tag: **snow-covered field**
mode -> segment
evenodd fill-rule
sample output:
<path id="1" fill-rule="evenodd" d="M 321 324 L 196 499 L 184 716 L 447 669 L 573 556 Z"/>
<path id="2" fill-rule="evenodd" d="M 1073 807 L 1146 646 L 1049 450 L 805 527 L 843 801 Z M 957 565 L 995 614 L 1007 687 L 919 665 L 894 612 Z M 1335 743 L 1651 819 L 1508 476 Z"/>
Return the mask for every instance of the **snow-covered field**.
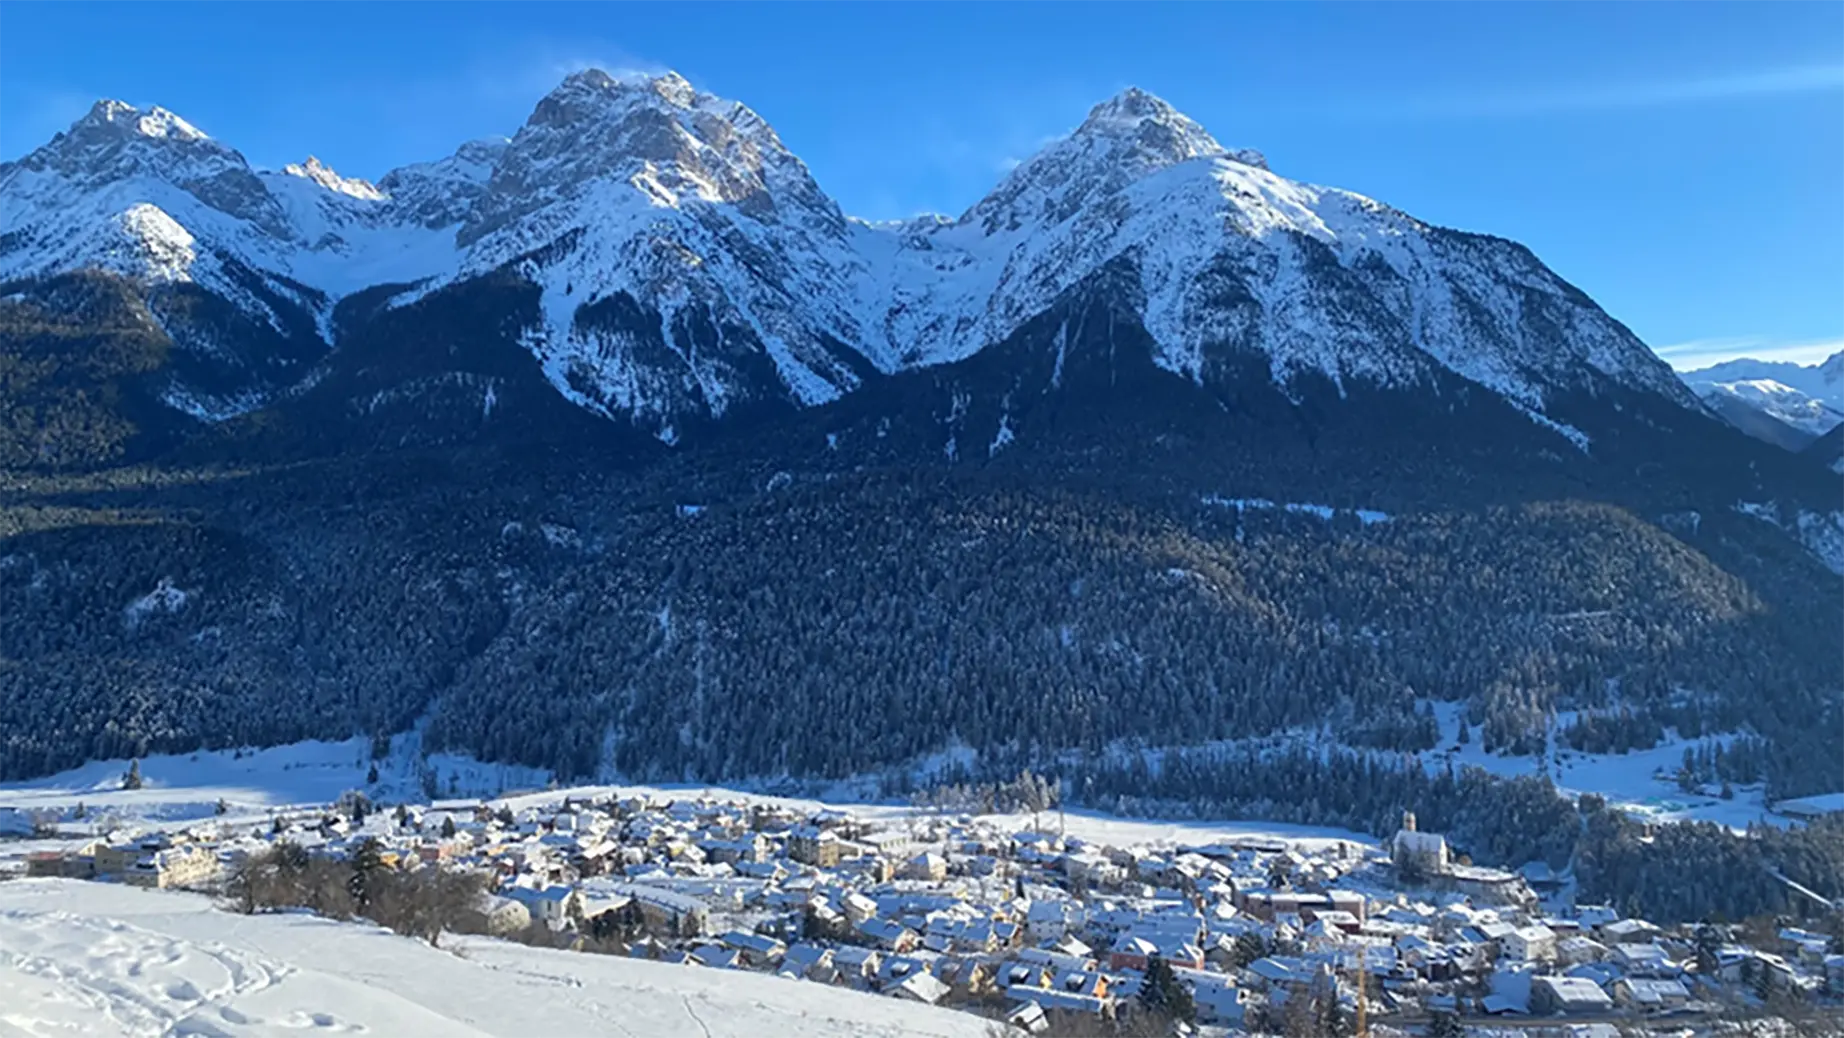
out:
<path id="1" fill-rule="evenodd" d="M 1755 821 L 1786 825 L 1790 820 L 1767 810 L 1760 787 L 1735 787 L 1733 799 L 1689 794 L 1682 791 L 1672 777 L 1660 778 L 1655 775 L 1674 776 L 1686 750 L 1692 743 L 1668 736 L 1656 747 L 1624 754 L 1586 754 L 1552 748 L 1550 773 L 1558 788 L 1567 794 L 1596 793 L 1632 814 L 1660 821 L 1696 820 L 1713 822 L 1740 829 Z M 1475 726 L 1470 741 L 1451 754 L 1446 751 L 1456 744 L 1464 707 L 1460 704 L 1435 704 L 1443 736 L 1436 750 L 1421 754 L 1428 766 L 1443 766 L 1450 759 L 1455 767 L 1475 766 L 1497 775 L 1511 776 L 1536 774 L 1543 763 L 1537 758 L 1495 756 L 1482 750 L 1482 734 Z"/>
<path id="2" fill-rule="evenodd" d="M 330 805 L 346 790 L 363 789 L 378 803 L 426 800 L 409 758 L 399 749 L 379 765 L 379 784 L 368 786 L 369 746 L 363 739 L 335 743 L 307 742 L 235 754 L 221 750 L 141 759 L 142 789 L 120 789 L 128 761 L 93 762 L 62 774 L 0 786 L 0 806 L 60 816 L 65 839 L 0 843 L 0 851 L 12 855 L 64 845 L 73 839 L 111 828 L 115 821 L 176 824 L 214 818 L 221 800 L 226 823 L 252 822 L 286 807 Z M 558 802 L 562 798 L 638 794 L 756 801 L 812 811 L 835 807 L 868 819 L 893 820 L 918 814 L 919 809 L 904 805 L 792 798 L 734 789 L 697 785 L 655 786 L 602 785 L 547 789 L 548 776 L 535 770 L 486 764 L 447 755 L 434 757 L 440 795 L 502 798 L 512 807 Z M 1340 841 L 1375 845 L 1374 837 L 1337 828 L 1245 820 L 1169 821 L 1120 818 L 1094 812 L 1072 810 L 1065 813 L 1047 812 L 1035 820 L 1044 828 L 1106 844 L 1201 843 L 1240 837 L 1273 837 L 1315 848 Z M 986 816 L 1009 831 L 1029 828 L 1034 820 L 1027 814 Z"/>
<path id="3" fill-rule="evenodd" d="M 55 775 L 0 786 L 0 805 L 28 810 L 72 811 L 81 803 L 87 815 L 170 821 L 196 820 L 213 816 L 221 800 L 234 816 L 287 806 L 331 804 L 346 790 L 363 789 L 377 802 L 425 800 L 411 734 L 397 737 L 391 754 L 382 761 L 371 761 L 367 740 L 311 741 L 258 750 L 204 751 L 181 755 L 155 755 L 140 759 L 142 789 L 121 789 L 128 760 L 95 761 Z M 437 796 L 494 795 L 510 790 L 542 788 L 548 781 L 547 773 L 523 767 L 479 763 L 464 757 L 436 754 L 428 760 L 437 777 Z M 378 783 L 367 783 L 374 762 L 378 769 Z"/>
<path id="4" fill-rule="evenodd" d="M 762 975 L 541 949 L 483 939 L 455 938 L 442 950 L 365 925 L 337 923 L 305 915 L 238 916 L 217 910 L 202 896 L 68 880 L 23 880 L 0 884 L 0 1038 L 87 1036 L 292 1036 L 304 1033 L 461 1038 L 489 1035 L 744 1038 L 767 1035 L 978 1037 L 988 1023 L 972 1015 Z"/>
<path id="5" fill-rule="evenodd" d="M 113 820 L 177 823 L 214 817 L 222 801 L 230 823 L 262 818 L 283 807 L 330 804 L 347 790 L 362 789 L 377 803 L 426 801 L 416 734 L 398 736 L 387 758 L 373 762 L 367 741 L 307 742 L 265 749 L 151 756 L 140 760 L 143 788 L 131 791 L 120 789 L 128 761 L 93 762 L 53 776 L 0 786 L 0 807 L 63 817 L 65 832 L 72 837 L 108 827 Z M 1785 824 L 1787 819 L 1766 809 L 1759 787 L 1736 787 L 1734 799 L 1684 794 L 1668 776 L 1675 773 L 1687 743 L 1671 738 L 1652 749 L 1618 756 L 1553 752 L 1549 764 L 1557 785 L 1568 793 L 1595 792 L 1635 813 L 1662 820 L 1702 819 L 1740 828 L 1755 820 Z M 516 807 L 524 796 L 552 802 L 565 795 L 650 792 L 673 796 L 708 794 L 723 799 L 751 799 L 810 809 L 838 807 L 868 818 L 893 818 L 917 812 L 906 805 L 864 803 L 847 782 L 828 793 L 824 802 L 707 786 L 592 786 L 548 790 L 549 774 L 535 769 L 482 763 L 460 756 L 440 754 L 427 758 L 439 796 L 508 797 Z M 1045 814 L 1041 824 L 1096 842 L 1124 845 L 1138 843 L 1200 843 L 1232 837 L 1270 836 L 1317 846 L 1332 840 L 1374 844 L 1374 837 L 1334 828 L 1241 820 L 1170 821 L 1125 819 L 1087 811 L 1070 811 L 1065 815 Z M 1506 776 L 1536 773 L 1541 763 L 1534 757 L 1497 757 L 1482 750 L 1479 733 L 1453 753 L 1461 717 L 1458 704 L 1435 704 L 1444 735 L 1437 749 L 1421 755 L 1428 767 L 1473 765 Z M 996 817 L 1007 828 L 1027 828 L 1029 815 Z M 12 841 L 4 849 L 21 853 L 23 844 Z M 375 762 L 379 781 L 367 782 Z"/>

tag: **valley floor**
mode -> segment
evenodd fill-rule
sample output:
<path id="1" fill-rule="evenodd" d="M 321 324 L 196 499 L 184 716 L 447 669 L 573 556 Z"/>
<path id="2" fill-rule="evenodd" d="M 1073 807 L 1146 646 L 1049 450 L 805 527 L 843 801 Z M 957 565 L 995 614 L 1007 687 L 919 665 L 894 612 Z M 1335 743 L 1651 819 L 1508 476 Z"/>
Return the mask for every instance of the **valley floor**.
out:
<path id="1" fill-rule="evenodd" d="M 978 1038 L 988 1022 L 970 1015 L 812 984 L 795 984 L 769 976 L 540 949 L 480 938 L 447 937 L 441 950 L 379 929 L 300 915 L 241 916 L 218 911 L 205 896 L 70 880 L 24 880 L 0 884 L 0 1038 L 44 1038 L 73 1035 L 250 1037 L 319 1033 L 472 1038 L 476 1036 L 591 1035 L 706 1038 L 752 1038 L 763 1035 Z"/>
<path id="2" fill-rule="evenodd" d="M 348 790 L 359 789 L 378 804 L 429 800 L 419 772 L 426 766 L 436 775 L 439 795 L 504 798 L 518 807 L 520 791 L 546 790 L 550 775 L 536 768 L 482 763 L 451 753 L 422 756 L 416 734 L 398 735 L 388 758 L 373 762 L 367 741 L 306 742 L 263 749 L 149 756 L 138 763 L 145 785 L 135 791 L 121 789 L 128 761 L 95 761 L 57 775 L 0 785 L 0 808 L 63 818 L 67 836 L 86 835 L 114 820 L 174 824 L 214 817 L 222 804 L 228 822 L 267 820 L 278 808 L 332 803 Z M 1596 755 L 1556 750 L 1548 763 L 1558 787 L 1568 794 L 1597 793 L 1630 814 L 1656 821 L 1712 821 L 1740 830 L 1753 822 L 1786 825 L 1790 819 L 1767 808 L 1759 786 L 1736 788 L 1732 799 L 1683 792 L 1671 778 L 1688 743 L 1669 737 L 1656 748 L 1623 754 Z M 1213 839 L 1265 835 L 1313 846 L 1330 840 L 1374 844 L 1376 838 L 1338 828 L 1240 820 L 1170 821 L 1119 818 L 1097 812 L 1072 810 L 1062 816 L 1048 815 L 1048 825 L 1099 843 L 1207 842 Z M 906 805 L 865 803 L 862 792 L 842 783 L 819 800 L 779 797 L 754 791 L 689 785 L 663 787 L 600 785 L 548 791 L 547 797 L 661 790 L 681 795 L 707 792 L 720 798 L 744 797 L 799 808 L 846 807 L 867 820 L 916 813 Z M 1476 726 L 1467 744 L 1457 742 L 1462 710 L 1458 704 L 1435 704 L 1443 736 L 1437 748 L 1419 755 L 1426 768 L 1475 766 L 1505 776 L 1536 773 L 1543 764 L 1537 758 L 1488 754 Z M 14 842 L 7 849 L 19 853 L 24 845 Z M 378 781 L 367 781 L 375 763 Z M 1003 825 L 1019 818 L 994 818 Z M 83 818 L 72 818 L 81 804 Z"/>

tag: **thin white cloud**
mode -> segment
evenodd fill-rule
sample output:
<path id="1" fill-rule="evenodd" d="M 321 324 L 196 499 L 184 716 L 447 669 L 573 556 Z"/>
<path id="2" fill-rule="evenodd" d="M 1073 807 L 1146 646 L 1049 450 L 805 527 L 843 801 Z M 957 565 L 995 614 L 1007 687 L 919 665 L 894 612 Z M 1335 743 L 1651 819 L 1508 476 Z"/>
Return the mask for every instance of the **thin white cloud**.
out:
<path id="1" fill-rule="evenodd" d="M 1711 101 L 1734 100 L 1844 91 L 1844 65 L 1804 65 L 1747 72 L 1672 79 L 1572 86 L 1500 93 L 1486 92 L 1460 97 L 1432 97 L 1383 100 L 1362 106 L 1369 113 L 1404 118 L 1500 118 L 1677 105 Z"/>
<path id="2" fill-rule="evenodd" d="M 1785 342 L 1777 342 L 1761 337 L 1733 337 L 1694 340 L 1655 348 L 1654 352 L 1678 371 L 1692 371 L 1729 360 L 1743 358 L 1810 365 L 1816 364 L 1839 352 L 1844 350 L 1844 339 Z"/>

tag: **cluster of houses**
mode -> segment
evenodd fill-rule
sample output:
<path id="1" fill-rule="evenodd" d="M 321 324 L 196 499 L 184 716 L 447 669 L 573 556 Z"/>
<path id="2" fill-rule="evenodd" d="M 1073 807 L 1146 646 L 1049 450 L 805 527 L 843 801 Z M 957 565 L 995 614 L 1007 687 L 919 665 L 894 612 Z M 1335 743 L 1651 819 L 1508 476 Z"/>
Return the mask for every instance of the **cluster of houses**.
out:
<path id="1" fill-rule="evenodd" d="M 276 816 L 261 827 L 211 825 L 36 854 L 26 862 L 29 873 L 111 879 L 160 887 L 209 887 L 222 865 L 268 842 L 287 838 L 314 853 L 347 855 L 363 840 L 376 839 L 391 864 L 480 870 L 492 875 L 491 889 L 468 913 L 467 929 L 503 936 L 543 935 L 580 949 L 712 968 L 750 970 L 986 1013 L 1035 1032 L 1056 1014 L 1132 1014 L 1150 962 L 1161 959 L 1190 992 L 1201 1021 L 1232 1027 L 1273 1019 L 1293 998 L 1333 997 L 1354 1011 L 1359 999 L 1373 1022 L 1449 1011 L 1462 1018 L 1707 1018 L 1723 1004 L 1777 990 L 1821 1001 L 1844 995 L 1844 960 L 1822 934 L 1784 929 L 1770 947 L 1745 947 L 1550 898 L 1561 882 L 1542 868 L 1515 874 L 1463 864 L 1439 834 L 1419 832 L 1411 815 L 1386 849 L 1328 840 L 1294 843 L 1264 836 L 1185 845 L 1108 846 L 1037 828 L 1014 829 L 968 816 L 893 814 L 880 822 L 837 810 L 802 810 L 751 801 L 606 793 L 587 797 L 537 796 L 499 802 L 451 801 L 365 813 L 361 804 Z"/>
<path id="2" fill-rule="evenodd" d="M 23 872 L 28 876 L 54 876 L 115 881 L 152 888 L 206 889 L 216 884 L 230 855 L 219 848 L 215 833 L 169 833 L 157 831 L 116 838 L 90 840 L 71 850 L 38 850 L 25 855 Z"/>

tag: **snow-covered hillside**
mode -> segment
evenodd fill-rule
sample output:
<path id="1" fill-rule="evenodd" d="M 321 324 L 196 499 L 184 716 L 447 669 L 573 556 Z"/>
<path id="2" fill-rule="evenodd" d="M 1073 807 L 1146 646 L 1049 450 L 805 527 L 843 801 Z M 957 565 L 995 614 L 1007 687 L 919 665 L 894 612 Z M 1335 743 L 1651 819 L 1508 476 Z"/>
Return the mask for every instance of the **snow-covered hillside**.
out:
<path id="1" fill-rule="evenodd" d="M 1720 395 L 1730 397 L 1815 438 L 1844 422 L 1844 350 L 1815 365 L 1741 358 L 1685 373 L 1681 377 L 1705 399 Z"/>
<path id="2" fill-rule="evenodd" d="M 22 880 L 0 884 L 0 1036 L 34 1038 L 80 1034 L 138 1036 L 190 1035 L 241 1038 L 319 1033 L 522 1037 L 538 1035 L 746 1038 L 768 1035 L 977 1038 L 988 1022 L 968 1014 L 763 975 L 532 948 L 485 939 L 453 938 L 447 951 L 378 929 L 302 915 L 239 916 L 218 910 L 204 896 L 67 880 Z"/>
<path id="3" fill-rule="evenodd" d="M 1707 399 L 1720 395 L 1731 397 L 1746 405 L 1812 437 L 1818 437 L 1844 421 L 1844 403 L 1835 403 L 1813 396 L 1773 379 L 1761 378 L 1727 381 L 1691 381 L 1692 388 Z M 1836 395 L 1844 401 L 1844 391 Z"/>
<path id="4" fill-rule="evenodd" d="M 83 267 L 99 267 L 153 282 L 194 282 L 272 324 L 278 319 L 251 281 L 325 315 L 336 298 L 372 284 L 418 280 L 451 266 L 453 230 L 431 229 L 402 218 L 387 196 L 363 180 L 346 179 L 314 159 L 276 171 L 254 171 L 241 154 L 162 108 L 142 110 L 118 101 L 100 101 L 68 131 L 16 162 L 0 166 L 0 280 L 29 277 Z"/>
<path id="5" fill-rule="evenodd" d="M 1225 352 L 1265 354 L 1277 383 L 1306 372 L 1399 385 L 1417 382 L 1430 367 L 1444 367 L 1539 411 L 1547 390 L 1571 385 L 1597 371 L 1619 382 L 1682 397 L 1664 368 L 1640 342 L 1512 242 L 1441 231 L 1359 194 L 1292 181 L 1271 171 L 1259 152 L 1227 149 L 1167 102 L 1131 88 L 1095 108 L 1075 132 L 1013 170 L 995 190 L 955 222 L 927 224 L 894 249 L 887 348 L 921 365 L 966 356 L 1005 336 L 1093 272 L 1122 262 L 1138 276 L 1136 308 L 1157 345 L 1157 364 L 1202 383 Z M 1554 334 L 1540 334 L 1538 321 L 1555 321 Z"/>
<path id="6" fill-rule="evenodd" d="M 1255 151 L 1228 148 L 1162 100 L 1132 88 L 1094 108 L 1074 132 L 1018 167 L 963 216 L 873 225 L 847 218 L 757 113 L 699 91 L 676 74 L 621 80 L 593 70 L 570 75 L 508 141 L 470 142 L 451 157 L 394 171 L 373 184 L 341 176 L 314 160 L 265 173 L 172 114 L 108 101 L 35 153 L 0 168 L 0 281 L 94 265 L 155 281 L 196 282 L 261 321 L 280 321 L 266 292 L 297 300 L 330 343 L 337 300 L 372 285 L 421 283 L 396 297 L 400 305 L 489 272 L 510 272 L 541 289 L 540 315 L 517 335 L 561 394 L 598 413 L 628 419 L 670 442 L 680 420 L 717 418 L 747 403 L 820 404 L 854 390 L 868 374 L 952 363 L 1003 341 L 1071 290 L 1101 278 L 1152 338 L 1152 363 L 1206 386 L 1244 358 L 1262 358 L 1282 389 L 1303 377 L 1412 389 L 1444 369 L 1490 390 L 1582 448 L 1589 438 L 1547 414 L 1558 396 L 1620 385 L 1696 407 L 1694 396 L 1628 331 L 1514 242 L 1434 228 L 1366 197 L 1285 179 Z"/>

